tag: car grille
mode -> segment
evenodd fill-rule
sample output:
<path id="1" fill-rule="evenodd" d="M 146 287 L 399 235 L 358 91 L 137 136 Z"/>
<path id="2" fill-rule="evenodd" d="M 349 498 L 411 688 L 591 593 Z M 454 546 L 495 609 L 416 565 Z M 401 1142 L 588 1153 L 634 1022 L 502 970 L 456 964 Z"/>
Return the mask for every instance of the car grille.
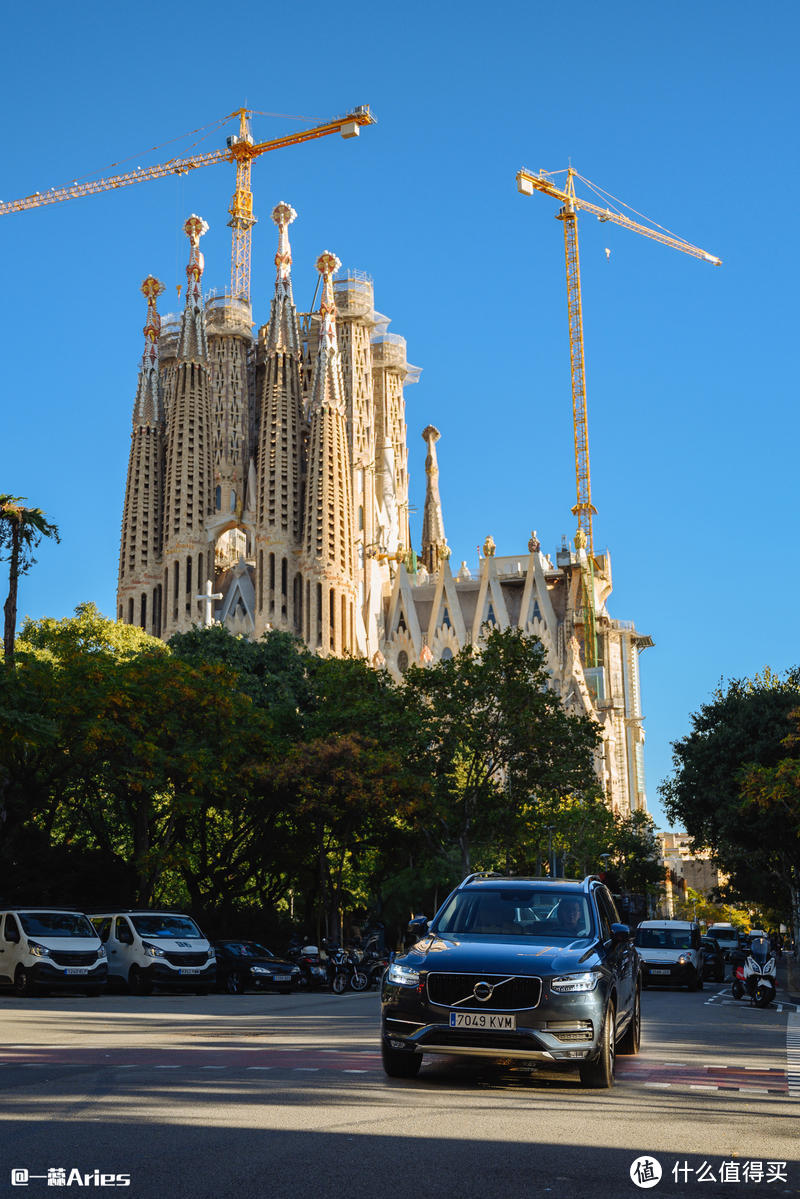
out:
<path id="1" fill-rule="evenodd" d="M 191 967 L 202 966 L 206 964 L 208 960 L 206 953 L 181 953 L 165 951 L 165 958 L 173 965 L 180 967 Z"/>
<path id="2" fill-rule="evenodd" d="M 423 1047 L 427 1044 L 460 1048 L 496 1049 L 499 1057 L 505 1051 L 519 1050 L 534 1051 L 544 1049 L 543 1043 L 537 1037 L 514 1032 L 458 1030 L 452 1029 L 432 1028 L 415 1040 L 418 1046 Z"/>
<path id="3" fill-rule="evenodd" d="M 78 952 L 58 951 L 49 951 L 48 955 L 53 962 L 62 966 L 84 966 L 93 964 L 98 961 L 97 952 L 93 951 Z"/>
<path id="4" fill-rule="evenodd" d="M 535 1008 L 540 1001 L 542 988 L 541 978 L 534 976 L 522 976 L 440 973 L 430 973 L 427 980 L 428 999 L 432 1004 L 448 1007 L 457 1007 L 462 1010 L 497 1011 L 508 1011 Z M 473 992 L 477 983 L 487 983 L 494 988 L 491 997 L 484 1001 L 476 999 Z"/>

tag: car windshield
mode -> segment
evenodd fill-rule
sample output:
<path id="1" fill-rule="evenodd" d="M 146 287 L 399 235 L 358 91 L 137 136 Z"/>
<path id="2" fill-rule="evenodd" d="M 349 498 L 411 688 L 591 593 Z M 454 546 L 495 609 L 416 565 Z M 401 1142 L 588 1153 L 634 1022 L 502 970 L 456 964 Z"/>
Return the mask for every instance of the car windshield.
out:
<path id="1" fill-rule="evenodd" d="M 203 934 L 191 918 L 181 915 L 159 914 L 141 914 L 130 917 L 136 931 L 141 935 L 150 937 L 176 939 L 202 938 Z"/>
<path id="2" fill-rule="evenodd" d="M 727 942 L 738 943 L 739 937 L 737 931 L 732 929 L 720 930 L 709 929 L 706 935 L 711 938 L 718 941 Z"/>
<path id="3" fill-rule="evenodd" d="M 691 949 L 691 932 L 687 929 L 638 928 L 635 935 L 635 943 L 639 948 L 654 949 Z"/>
<path id="4" fill-rule="evenodd" d="M 264 958 L 272 958 L 274 955 L 264 947 L 259 944 L 251 942 L 222 942 L 223 947 L 233 956 Z"/>
<path id="5" fill-rule="evenodd" d="M 585 896 L 576 892 L 565 892 L 559 888 L 543 886 L 539 888 L 485 888 L 465 889 L 452 896 L 435 925 L 434 931 L 443 935 L 463 934 L 547 938 L 575 938 L 589 936 L 592 926 L 590 912 Z"/>
<path id="6" fill-rule="evenodd" d="M 29 935 L 57 938 L 79 937 L 96 939 L 98 933 L 84 915 L 77 913 L 49 912 L 20 912 L 19 918 L 25 933 Z"/>

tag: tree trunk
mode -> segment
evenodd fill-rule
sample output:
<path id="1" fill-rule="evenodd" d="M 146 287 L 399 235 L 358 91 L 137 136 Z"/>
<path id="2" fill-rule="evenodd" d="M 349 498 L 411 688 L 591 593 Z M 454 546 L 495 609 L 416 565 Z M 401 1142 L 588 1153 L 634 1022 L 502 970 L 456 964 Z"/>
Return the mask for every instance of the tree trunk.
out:
<path id="1" fill-rule="evenodd" d="M 12 526 L 9 578 L 9 592 L 4 605 L 4 659 L 9 666 L 13 666 L 14 660 L 14 647 L 17 613 L 17 599 L 19 570 L 20 530 L 16 524 Z"/>

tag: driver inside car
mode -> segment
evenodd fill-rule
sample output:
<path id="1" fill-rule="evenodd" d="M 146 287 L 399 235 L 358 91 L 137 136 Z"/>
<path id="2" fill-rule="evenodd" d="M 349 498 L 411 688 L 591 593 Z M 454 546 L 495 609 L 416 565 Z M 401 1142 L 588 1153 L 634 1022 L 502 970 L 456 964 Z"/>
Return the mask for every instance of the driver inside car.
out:
<path id="1" fill-rule="evenodd" d="M 557 917 L 559 924 L 565 931 L 569 935 L 577 937 L 586 935 L 587 931 L 583 904 L 579 898 L 567 897 L 559 901 Z"/>

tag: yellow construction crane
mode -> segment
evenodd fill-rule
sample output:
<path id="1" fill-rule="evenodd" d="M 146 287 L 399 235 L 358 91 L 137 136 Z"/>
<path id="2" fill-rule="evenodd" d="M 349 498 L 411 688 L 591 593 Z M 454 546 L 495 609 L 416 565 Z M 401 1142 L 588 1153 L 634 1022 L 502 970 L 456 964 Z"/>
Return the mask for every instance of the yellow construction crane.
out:
<path id="1" fill-rule="evenodd" d="M 87 195 L 95 194 L 170 175 L 184 175 L 197 168 L 221 162 L 231 162 L 236 164 L 236 187 L 229 210 L 231 218 L 229 224 L 232 229 L 231 296 L 249 302 L 250 284 L 251 231 L 256 219 L 253 214 L 253 199 L 250 185 L 252 161 L 264 153 L 326 136 L 338 132 L 344 138 L 358 137 L 361 127 L 376 123 L 368 105 L 361 105 L 346 114 L 323 124 L 272 140 L 254 143 L 249 127 L 249 120 L 253 112 L 242 107 L 224 119 L 239 118 L 239 133 L 228 138 L 226 148 L 191 156 L 174 158 L 165 163 L 109 177 L 35 193 L 18 200 L 0 203 L 0 216 Z"/>
<path id="2" fill-rule="evenodd" d="M 593 575 L 593 533 L 592 518 L 596 513 L 591 494 L 582 312 L 577 216 L 578 210 L 594 214 L 602 222 L 611 222 L 718 266 L 720 259 L 659 227 L 647 227 L 608 207 L 604 208 L 578 197 L 575 191 L 575 177 L 580 179 L 599 193 L 599 189 L 570 167 L 566 172 L 566 185 L 560 188 L 554 181 L 554 176 L 563 173 L 540 171 L 537 175 L 522 169 L 516 175 L 518 192 L 529 196 L 538 190 L 563 204 L 556 216 L 563 224 L 566 265 L 577 501 L 571 512 L 578 518 L 578 544 L 586 544 L 590 578 L 584 580 L 584 605 L 588 627 L 585 636 L 585 656 L 588 667 L 597 665 Z"/>

